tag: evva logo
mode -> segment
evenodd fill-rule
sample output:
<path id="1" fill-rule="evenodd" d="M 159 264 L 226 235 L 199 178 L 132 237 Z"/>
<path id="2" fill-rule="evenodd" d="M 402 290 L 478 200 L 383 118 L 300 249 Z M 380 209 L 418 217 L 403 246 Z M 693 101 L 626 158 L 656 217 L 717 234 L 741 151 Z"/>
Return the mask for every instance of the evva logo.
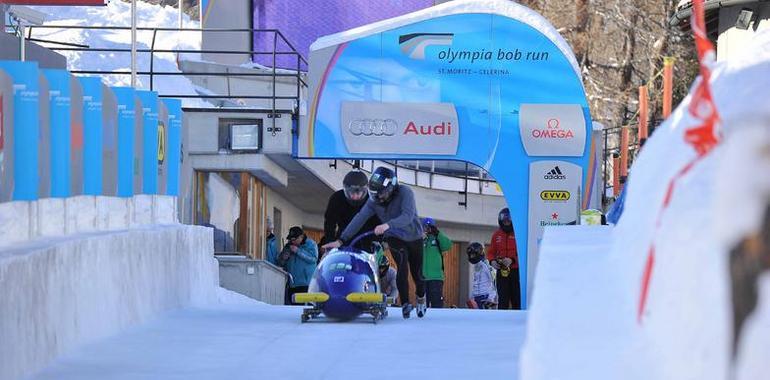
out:
<path id="1" fill-rule="evenodd" d="M 425 49 L 429 46 L 451 46 L 453 39 L 453 33 L 413 33 L 399 36 L 399 45 L 402 53 L 412 59 L 423 60 L 425 59 Z"/>
<path id="2" fill-rule="evenodd" d="M 546 190 L 540 193 L 540 198 L 545 201 L 565 201 L 569 200 L 571 196 L 568 191 Z"/>

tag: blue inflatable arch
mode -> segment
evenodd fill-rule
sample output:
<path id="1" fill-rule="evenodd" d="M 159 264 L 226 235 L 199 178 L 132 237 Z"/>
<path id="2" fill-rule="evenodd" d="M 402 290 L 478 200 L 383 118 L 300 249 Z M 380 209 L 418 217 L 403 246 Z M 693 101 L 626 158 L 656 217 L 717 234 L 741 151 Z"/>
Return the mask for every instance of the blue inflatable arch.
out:
<path id="1" fill-rule="evenodd" d="M 296 158 L 420 160 L 461 160 L 483 167 L 497 180 L 511 209 L 517 240 L 522 288 L 522 306 L 526 307 L 543 226 L 567 224 L 578 219 L 582 198 L 589 199 L 592 177 L 591 119 L 578 65 L 570 48 L 549 22 L 532 10 L 506 0 L 480 2 L 467 0 L 450 2 L 407 15 L 321 38 L 310 47 L 310 94 L 307 116 L 300 119 L 300 131 L 293 144 Z"/>

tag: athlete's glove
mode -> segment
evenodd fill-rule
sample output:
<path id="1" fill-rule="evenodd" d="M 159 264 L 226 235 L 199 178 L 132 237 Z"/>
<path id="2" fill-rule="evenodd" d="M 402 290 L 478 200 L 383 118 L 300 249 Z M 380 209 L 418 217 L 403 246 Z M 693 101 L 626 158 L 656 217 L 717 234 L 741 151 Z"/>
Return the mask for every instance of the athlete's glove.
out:
<path id="1" fill-rule="evenodd" d="M 494 260 L 490 262 L 490 264 L 495 270 L 499 270 L 500 269 L 500 265 L 497 260 Z"/>
<path id="2" fill-rule="evenodd" d="M 504 267 L 510 268 L 512 263 L 513 262 L 511 258 L 506 257 L 502 259 L 502 263 Z"/>

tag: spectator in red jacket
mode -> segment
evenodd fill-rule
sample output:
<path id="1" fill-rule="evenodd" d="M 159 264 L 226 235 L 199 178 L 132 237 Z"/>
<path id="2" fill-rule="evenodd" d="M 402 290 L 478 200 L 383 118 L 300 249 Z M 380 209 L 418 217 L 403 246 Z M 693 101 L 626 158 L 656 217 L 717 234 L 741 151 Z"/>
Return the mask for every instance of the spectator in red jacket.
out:
<path id="1" fill-rule="evenodd" d="M 488 259 L 491 266 L 496 269 L 496 284 L 499 300 L 498 309 L 520 309 L 520 291 L 518 258 L 515 235 L 513 228 L 510 212 L 508 208 L 503 208 L 498 215 L 498 223 L 500 228 L 493 233 L 490 245 L 487 254 Z"/>

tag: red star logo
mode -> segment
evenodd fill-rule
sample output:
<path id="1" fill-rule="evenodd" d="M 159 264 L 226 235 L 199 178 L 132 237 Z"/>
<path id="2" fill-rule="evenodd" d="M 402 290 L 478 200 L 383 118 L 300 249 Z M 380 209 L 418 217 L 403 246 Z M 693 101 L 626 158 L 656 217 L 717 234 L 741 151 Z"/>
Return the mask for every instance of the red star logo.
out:
<path id="1" fill-rule="evenodd" d="M 557 220 L 559 216 L 560 215 L 556 212 L 554 212 L 551 216 L 552 219 Z"/>

